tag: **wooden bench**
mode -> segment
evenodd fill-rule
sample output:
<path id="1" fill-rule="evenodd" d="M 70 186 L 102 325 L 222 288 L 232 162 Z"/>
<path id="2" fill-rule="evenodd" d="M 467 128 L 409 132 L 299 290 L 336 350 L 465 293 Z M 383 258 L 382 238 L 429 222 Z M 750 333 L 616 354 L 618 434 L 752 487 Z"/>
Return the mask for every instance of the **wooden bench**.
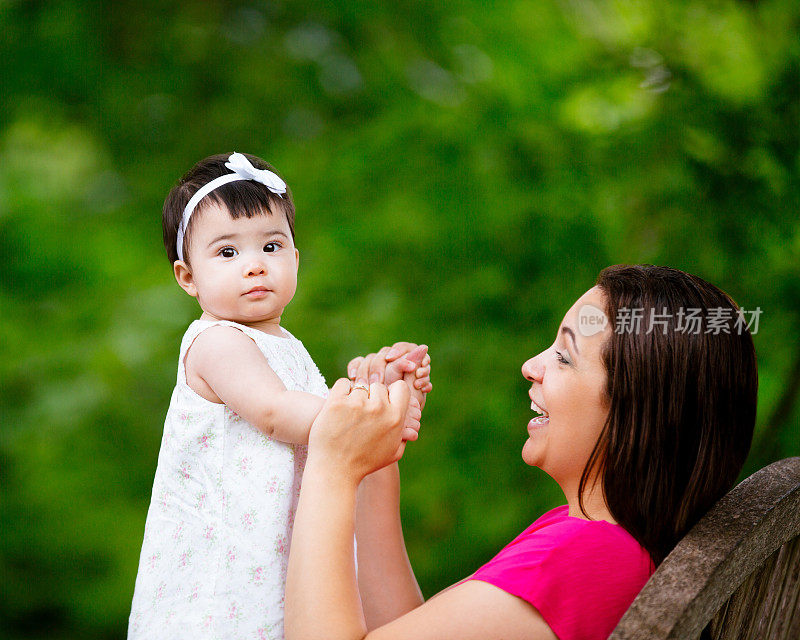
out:
<path id="1" fill-rule="evenodd" d="M 681 541 L 658 568 L 622 618 L 608 640 L 694 640 L 702 636 L 720 640 L 800 640 L 800 456 L 775 462 L 745 479 L 715 505 Z"/>

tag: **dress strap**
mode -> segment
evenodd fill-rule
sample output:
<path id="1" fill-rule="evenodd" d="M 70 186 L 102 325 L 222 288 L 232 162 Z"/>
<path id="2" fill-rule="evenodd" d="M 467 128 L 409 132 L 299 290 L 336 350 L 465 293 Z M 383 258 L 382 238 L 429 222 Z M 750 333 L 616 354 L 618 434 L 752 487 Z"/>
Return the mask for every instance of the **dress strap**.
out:
<path id="1" fill-rule="evenodd" d="M 186 385 L 185 360 L 188 351 L 198 336 L 207 329 L 216 326 L 229 326 L 239 330 L 253 340 L 262 352 L 269 349 L 268 345 L 272 341 L 288 340 L 291 336 L 284 328 L 280 330 L 287 336 L 283 339 L 236 322 L 223 320 L 205 320 L 199 319 L 192 322 L 187 329 L 181 342 L 176 383 Z"/>

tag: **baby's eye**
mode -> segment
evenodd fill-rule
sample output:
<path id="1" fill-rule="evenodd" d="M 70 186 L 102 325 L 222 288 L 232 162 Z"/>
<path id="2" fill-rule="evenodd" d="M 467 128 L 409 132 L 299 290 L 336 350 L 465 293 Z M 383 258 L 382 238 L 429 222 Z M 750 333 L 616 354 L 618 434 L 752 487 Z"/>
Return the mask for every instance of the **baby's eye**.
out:
<path id="1" fill-rule="evenodd" d="M 224 247 L 218 251 L 218 255 L 224 258 L 231 258 L 235 256 L 237 252 L 233 247 Z"/>
<path id="2" fill-rule="evenodd" d="M 266 244 L 263 248 L 264 252 L 273 252 L 277 251 L 280 247 L 280 243 L 275 242 L 271 242 Z"/>

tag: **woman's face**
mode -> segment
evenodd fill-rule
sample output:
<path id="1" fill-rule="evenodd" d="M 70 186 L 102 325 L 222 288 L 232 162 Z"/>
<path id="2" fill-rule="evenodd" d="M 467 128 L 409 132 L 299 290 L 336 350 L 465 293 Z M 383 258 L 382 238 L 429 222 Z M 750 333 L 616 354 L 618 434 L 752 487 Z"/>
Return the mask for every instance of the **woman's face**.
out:
<path id="1" fill-rule="evenodd" d="M 603 292 L 596 287 L 586 292 L 570 309 L 564 317 L 552 346 L 523 364 L 522 375 L 533 383 L 529 392 L 532 402 L 532 409 L 541 415 L 532 419 L 528 425 L 529 437 L 522 450 L 522 456 L 527 464 L 541 468 L 558 482 L 565 491 L 576 490 L 580 477 L 602 429 L 608 413 L 608 401 L 606 393 L 607 376 L 601 357 L 602 348 L 613 329 L 604 315 L 605 301 Z"/>

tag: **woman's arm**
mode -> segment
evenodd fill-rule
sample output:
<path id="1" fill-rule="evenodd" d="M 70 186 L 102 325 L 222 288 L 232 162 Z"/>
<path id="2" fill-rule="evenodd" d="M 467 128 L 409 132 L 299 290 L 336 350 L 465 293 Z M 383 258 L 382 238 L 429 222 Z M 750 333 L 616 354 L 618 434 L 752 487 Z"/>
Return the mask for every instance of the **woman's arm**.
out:
<path id="1" fill-rule="evenodd" d="M 398 464 L 394 463 L 367 476 L 360 484 L 357 499 L 356 522 L 356 536 L 358 543 L 358 582 L 367 628 L 373 629 L 402 615 L 422 604 L 423 600 L 409 561 L 403 537 L 399 505 L 400 481 Z M 352 379 L 371 380 L 388 384 L 402 378 L 412 390 L 412 403 L 415 399 L 423 405 L 425 393 L 421 389 L 429 390 L 430 357 L 425 346 L 404 342 L 382 349 L 377 353 L 354 359 L 348 365 L 348 376 Z M 387 368 L 386 355 L 393 349 L 403 359 L 394 359 Z"/>
<path id="2" fill-rule="evenodd" d="M 356 515 L 356 532 L 358 555 L 358 582 L 367 628 L 374 629 L 414 609 L 423 603 L 423 598 L 409 561 L 404 541 L 399 507 L 400 481 L 398 464 L 394 463 L 369 475 L 363 479 L 358 489 Z"/>
<path id="3" fill-rule="evenodd" d="M 352 544 L 355 528 L 356 495 L 359 483 L 369 473 L 395 461 L 402 453 L 401 427 L 410 396 L 409 388 L 400 381 L 391 387 L 391 404 L 387 387 L 373 383 L 368 391 L 352 387 L 349 381 L 340 379 L 335 383 L 319 416 L 331 429 L 312 429 L 309 441 L 309 452 L 293 531 L 286 588 L 285 625 L 288 637 L 318 640 L 318 638 L 345 639 L 364 637 L 366 629 L 355 572 Z M 323 532 L 325 552 L 318 549 L 319 532 Z"/>
<path id="4" fill-rule="evenodd" d="M 349 391 L 349 382 L 339 380 L 311 430 L 308 458 L 294 527 L 286 588 L 285 625 L 287 640 L 358 640 L 369 639 L 438 640 L 551 639 L 555 637 L 537 611 L 528 603 L 489 584 L 475 581 L 459 584 L 395 620 L 368 633 L 355 574 L 352 546 L 358 484 L 367 474 L 396 460 L 403 451 L 400 426 L 408 399 L 408 387 L 398 382 L 388 393 L 383 385 L 371 384 L 369 398 L 363 390 Z"/>

